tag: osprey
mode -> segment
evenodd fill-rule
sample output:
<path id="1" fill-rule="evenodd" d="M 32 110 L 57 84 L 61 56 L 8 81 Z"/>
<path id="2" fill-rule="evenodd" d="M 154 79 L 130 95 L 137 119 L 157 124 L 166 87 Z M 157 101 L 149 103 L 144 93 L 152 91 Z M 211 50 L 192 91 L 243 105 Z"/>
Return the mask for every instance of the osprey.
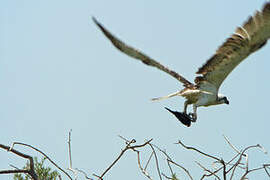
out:
<path id="1" fill-rule="evenodd" d="M 251 54 L 265 45 L 270 36 L 270 2 L 267 2 L 262 9 L 262 11 L 258 11 L 245 22 L 242 27 L 237 27 L 234 34 L 233 34 L 218 48 L 216 52 L 203 66 L 199 68 L 196 74 L 198 74 L 194 81 L 196 83 L 192 83 L 179 74 L 163 65 L 136 49 L 128 45 L 127 45 L 112 34 L 93 17 L 94 22 L 117 49 L 130 56 L 143 62 L 144 64 L 158 68 L 158 69 L 167 73 L 175 78 L 182 83 L 183 83 L 184 89 L 172 94 L 162 97 L 151 99 L 154 100 L 160 100 L 176 96 L 181 96 L 186 98 L 184 105 L 183 113 L 171 110 L 167 108 L 166 109 L 172 113 L 183 123 L 187 126 L 190 126 L 191 122 L 195 122 L 197 118 L 197 108 L 201 106 L 208 106 L 222 104 L 229 104 L 227 97 L 219 93 L 219 89 L 222 83 L 235 67 Z M 193 104 L 193 113 L 187 114 L 187 106 Z"/>

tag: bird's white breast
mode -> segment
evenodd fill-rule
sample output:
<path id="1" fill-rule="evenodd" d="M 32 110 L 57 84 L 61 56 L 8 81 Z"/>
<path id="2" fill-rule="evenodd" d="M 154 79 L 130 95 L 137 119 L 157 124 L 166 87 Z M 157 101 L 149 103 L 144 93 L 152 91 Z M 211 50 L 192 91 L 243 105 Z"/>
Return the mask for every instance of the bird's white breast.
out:
<path id="1" fill-rule="evenodd" d="M 216 94 L 211 93 L 207 92 L 201 92 L 198 98 L 198 100 L 195 104 L 197 105 L 195 106 L 205 106 L 216 105 L 217 103 L 217 98 Z"/>

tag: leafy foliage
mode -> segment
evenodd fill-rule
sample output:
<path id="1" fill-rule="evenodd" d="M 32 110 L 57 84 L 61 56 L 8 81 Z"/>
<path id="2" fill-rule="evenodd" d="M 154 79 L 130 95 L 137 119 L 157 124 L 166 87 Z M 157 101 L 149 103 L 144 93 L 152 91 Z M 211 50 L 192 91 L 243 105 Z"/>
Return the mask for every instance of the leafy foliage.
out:
<path id="1" fill-rule="evenodd" d="M 52 171 L 53 170 L 49 167 L 46 167 L 45 165 L 46 157 L 42 158 L 39 162 L 37 157 L 35 157 L 34 160 L 35 171 L 39 179 L 44 180 L 56 180 L 59 175 L 60 175 L 56 170 Z M 13 178 L 15 180 L 31 180 L 31 177 L 25 174 L 15 174 Z M 26 166 L 23 167 L 23 169 L 29 169 L 29 164 L 27 161 Z"/>
<path id="2" fill-rule="evenodd" d="M 178 180 L 178 177 L 177 179 L 176 174 L 173 174 L 172 176 L 172 180 Z"/>

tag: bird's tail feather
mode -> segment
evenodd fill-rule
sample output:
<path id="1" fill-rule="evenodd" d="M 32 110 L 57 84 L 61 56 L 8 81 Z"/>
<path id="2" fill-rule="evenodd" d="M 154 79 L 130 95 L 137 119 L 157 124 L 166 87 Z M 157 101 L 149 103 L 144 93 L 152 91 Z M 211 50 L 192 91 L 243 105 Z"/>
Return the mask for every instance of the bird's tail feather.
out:
<path id="1" fill-rule="evenodd" d="M 181 91 L 180 91 L 173 93 L 166 96 L 155 98 L 150 99 L 153 101 L 157 101 L 166 99 L 170 98 L 174 96 L 181 95 Z"/>

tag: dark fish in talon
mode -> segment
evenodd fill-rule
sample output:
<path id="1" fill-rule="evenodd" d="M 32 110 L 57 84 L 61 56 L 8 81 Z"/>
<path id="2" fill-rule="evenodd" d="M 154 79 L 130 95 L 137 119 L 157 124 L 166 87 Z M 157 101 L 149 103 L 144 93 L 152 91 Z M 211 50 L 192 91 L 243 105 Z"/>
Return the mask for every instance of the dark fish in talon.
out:
<path id="1" fill-rule="evenodd" d="M 191 120 L 190 116 L 184 113 L 179 112 L 177 111 L 173 111 L 166 107 L 164 107 L 164 108 L 174 115 L 180 122 L 188 127 L 190 127 L 191 123 L 192 120 Z"/>

